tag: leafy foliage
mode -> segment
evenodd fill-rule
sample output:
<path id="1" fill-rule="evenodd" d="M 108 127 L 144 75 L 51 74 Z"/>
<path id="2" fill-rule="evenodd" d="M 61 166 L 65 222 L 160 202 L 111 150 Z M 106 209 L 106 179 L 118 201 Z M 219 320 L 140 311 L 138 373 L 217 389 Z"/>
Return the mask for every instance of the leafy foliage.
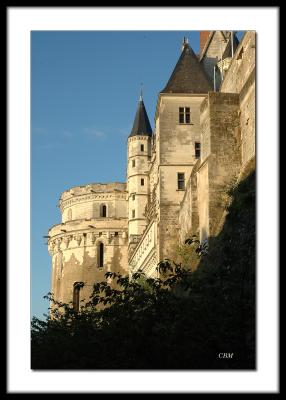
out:
<path id="1" fill-rule="evenodd" d="M 43 321 L 34 317 L 32 321 L 32 369 L 247 369 L 255 367 L 255 200 L 254 189 L 255 179 L 253 174 L 232 191 L 233 200 L 229 208 L 224 228 L 219 236 L 211 239 L 207 245 L 203 245 L 194 237 L 185 243 L 197 246 L 200 263 L 198 268 L 192 272 L 189 265 L 183 266 L 167 259 L 158 264 L 158 278 L 149 278 L 141 271 L 137 271 L 130 279 L 115 272 L 107 272 L 105 276 L 108 281 L 99 282 L 94 285 L 94 290 L 89 302 L 81 306 L 80 312 L 76 314 L 71 305 L 56 302 L 49 293 L 47 297 L 51 302 L 51 314 Z M 222 359 L 218 357 L 219 353 L 233 353 L 233 357 Z"/>

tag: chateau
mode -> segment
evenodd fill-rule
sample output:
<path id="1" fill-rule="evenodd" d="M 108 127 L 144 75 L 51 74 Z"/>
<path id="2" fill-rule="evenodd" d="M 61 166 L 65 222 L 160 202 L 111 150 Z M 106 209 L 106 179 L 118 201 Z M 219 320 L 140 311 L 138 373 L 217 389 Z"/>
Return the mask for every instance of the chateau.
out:
<path id="1" fill-rule="evenodd" d="M 255 32 L 247 30 L 239 43 L 233 31 L 200 31 L 200 54 L 196 56 L 186 38 L 183 42 L 180 56 L 170 78 L 158 96 L 155 118 L 155 128 L 152 132 L 142 95 L 139 100 L 133 127 L 128 137 L 127 152 L 127 183 L 92 183 L 88 185 L 74 187 L 62 193 L 59 202 L 63 222 L 52 227 L 48 234 L 48 249 L 52 259 L 52 276 L 51 291 L 57 300 L 67 303 L 73 301 L 74 307 L 78 308 L 80 299 L 88 300 L 95 282 L 103 280 L 106 271 L 116 271 L 126 275 L 141 269 L 149 276 L 156 276 L 156 264 L 166 258 L 172 258 L 175 246 L 194 234 L 202 242 L 219 233 L 224 221 L 228 199 L 226 194 L 228 187 L 242 178 L 248 170 L 255 167 Z"/>

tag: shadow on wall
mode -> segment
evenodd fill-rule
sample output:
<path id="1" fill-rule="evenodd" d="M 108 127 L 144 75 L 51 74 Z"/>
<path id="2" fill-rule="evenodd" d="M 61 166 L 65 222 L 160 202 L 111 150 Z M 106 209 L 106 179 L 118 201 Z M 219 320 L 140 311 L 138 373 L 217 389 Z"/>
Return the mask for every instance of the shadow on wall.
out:
<path id="1" fill-rule="evenodd" d="M 107 270 L 107 267 L 99 268 L 98 263 L 97 251 L 94 256 L 90 256 L 90 252 L 86 250 L 86 246 L 83 249 L 82 262 L 77 258 L 75 253 L 71 254 L 68 261 L 64 262 L 63 273 L 62 279 L 57 279 L 56 284 L 56 288 L 57 292 L 54 292 L 56 298 L 59 298 L 59 287 L 62 286 L 61 289 L 64 299 L 62 300 L 67 301 L 68 292 L 72 295 L 73 288 L 74 282 L 83 282 L 84 284 L 81 290 L 81 300 L 88 300 L 92 292 L 94 283 L 104 280 L 104 275 Z M 69 301 L 72 301 L 71 297 Z"/>
<path id="2" fill-rule="evenodd" d="M 114 252 L 110 265 L 110 269 L 112 272 L 116 272 L 122 275 L 125 275 L 129 272 L 122 267 L 122 263 L 123 255 L 121 250 L 120 249 L 119 241 L 119 237 L 114 237 L 113 241 L 114 247 Z"/>
<path id="3" fill-rule="evenodd" d="M 221 338 L 221 342 L 235 353 L 237 358 L 236 363 L 242 367 L 255 368 L 255 313 L 256 273 L 255 269 L 256 263 L 256 228 L 255 189 L 256 184 L 255 171 L 251 171 L 247 177 L 231 190 L 232 202 L 228 208 L 228 212 L 221 232 L 215 237 L 210 237 L 208 241 L 209 247 L 208 254 L 202 257 L 194 274 L 195 286 L 192 290 L 202 292 L 205 299 L 212 299 L 215 312 L 216 323 L 214 325 L 216 330 L 213 335 L 218 334 L 217 329 Z M 212 335 L 211 328 L 208 335 Z"/>

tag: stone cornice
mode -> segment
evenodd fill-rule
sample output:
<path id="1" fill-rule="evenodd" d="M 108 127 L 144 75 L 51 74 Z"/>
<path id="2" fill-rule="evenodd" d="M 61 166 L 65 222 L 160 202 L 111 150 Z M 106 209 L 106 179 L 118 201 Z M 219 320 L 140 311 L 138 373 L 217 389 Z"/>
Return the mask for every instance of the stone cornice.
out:
<path id="1" fill-rule="evenodd" d="M 125 200 L 126 198 L 127 191 L 123 192 L 116 193 L 118 192 L 96 193 L 90 193 L 71 196 L 65 199 L 60 199 L 59 204 L 61 211 L 67 207 L 72 205 L 74 204 L 96 200 L 110 201 L 115 200 L 121 199 Z"/>
<path id="2" fill-rule="evenodd" d="M 64 201 L 67 198 L 75 196 L 87 195 L 92 193 L 97 194 L 112 194 L 120 192 L 122 193 L 126 192 L 126 182 L 115 182 L 111 183 L 93 183 L 81 186 L 75 186 L 61 193 L 60 201 Z"/>
<path id="3" fill-rule="evenodd" d="M 127 228 L 122 229 L 118 228 L 111 228 L 107 230 L 99 229 L 87 229 L 80 229 L 67 232 L 63 233 L 59 233 L 52 236 L 48 239 L 48 250 L 51 256 L 61 251 L 69 249 L 75 249 L 81 247 L 85 247 L 96 246 L 98 242 L 102 242 L 106 245 L 113 243 L 114 238 L 119 238 L 121 241 L 121 245 L 127 245 L 127 239 L 128 235 Z M 117 232 L 117 235 L 114 233 Z"/>
<path id="4" fill-rule="evenodd" d="M 132 196 L 132 195 L 141 196 L 145 196 L 150 194 L 148 192 L 144 193 L 132 192 L 130 192 L 129 196 L 127 197 L 128 201 Z"/>
<path id="5" fill-rule="evenodd" d="M 146 157 L 150 159 L 152 157 L 147 153 L 141 152 L 143 153 L 138 154 L 140 153 L 131 156 L 130 154 L 129 159 L 131 159 L 137 157 Z"/>
<path id="6" fill-rule="evenodd" d="M 146 177 L 146 176 L 148 177 L 149 176 L 149 172 L 145 172 L 139 173 L 140 172 L 128 175 L 128 179 L 136 176 L 142 176 Z"/>
<path id="7" fill-rule="evenodd" d="M 129 141 L 142 140 L 147 140 L 151 138 L 151 136 L 144 135 L 140 136 L 141 135 L 138 135 L 134 136 L 128 137 L 128 143 Z"/>
<path id="8" fill-rule="evenodd" d="M 100 218 L 89 218 L 77 219 L 53 225 L 49 230 L 49 234 L 52 235 L 52 231 L 57 229 L 60 230 L 64 230 L 70 232 L 81 229 L 83 230 L 92 228 L 92 226 L 96 224 L 96 229 L 116 229 L 114 230 L 123 229 L 127 226 L 128 218 L 126 217 L 104 217 Z"/>

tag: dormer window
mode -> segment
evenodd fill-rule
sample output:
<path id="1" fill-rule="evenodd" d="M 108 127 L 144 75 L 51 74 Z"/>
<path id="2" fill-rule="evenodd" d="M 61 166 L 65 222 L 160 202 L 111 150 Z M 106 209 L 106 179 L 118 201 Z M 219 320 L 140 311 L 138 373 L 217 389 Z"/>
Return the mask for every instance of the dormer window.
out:
<path id="1" fill-rule="evenodd" d="M 182 124 L 190 124 L 191 122 L 191 117 L 190 119 L 191 114 L 190 109 L 189 107 L 180 107 L 179 110 L 179 123 Z"/>

